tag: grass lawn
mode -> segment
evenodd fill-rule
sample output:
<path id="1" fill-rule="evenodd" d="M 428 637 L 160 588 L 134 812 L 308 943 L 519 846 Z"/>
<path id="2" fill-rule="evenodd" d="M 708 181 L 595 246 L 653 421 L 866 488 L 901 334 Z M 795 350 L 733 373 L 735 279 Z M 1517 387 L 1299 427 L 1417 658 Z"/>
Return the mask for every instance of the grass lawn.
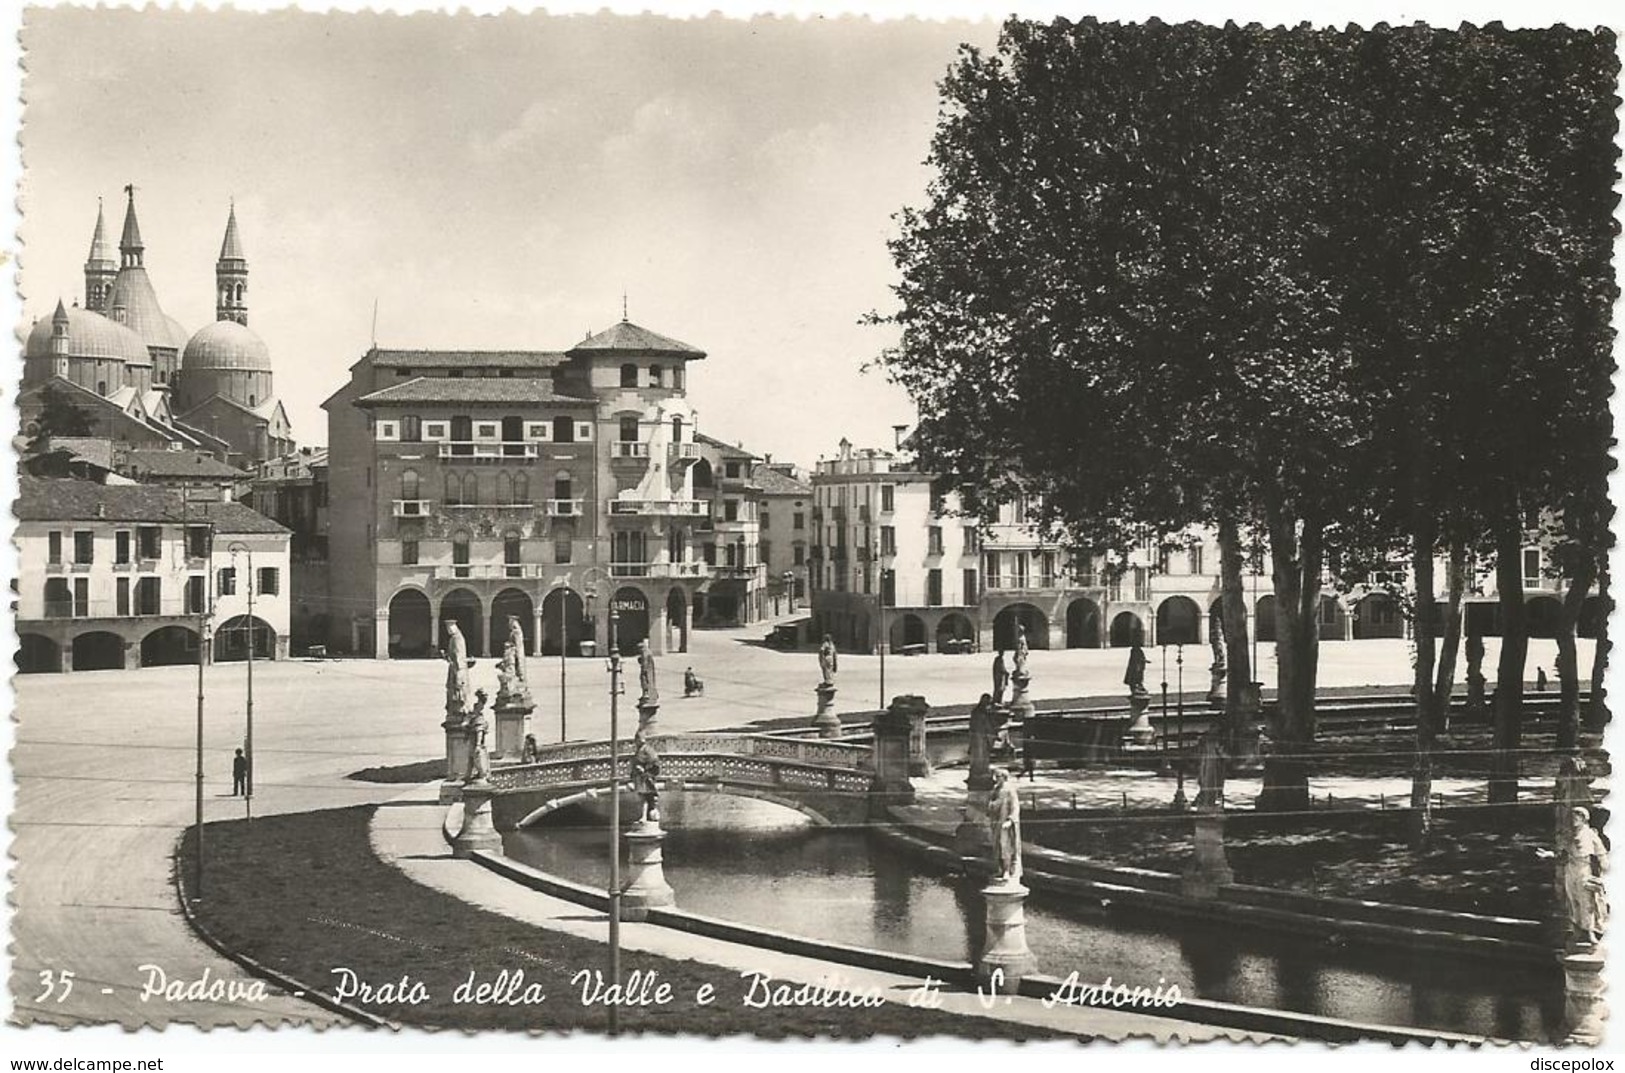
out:
<path id="1" fill-rule="evenodd" d="M 608 1018 L 603 1005 L 584 1006 L 571 978 L 579 970 L 605 967 L 605 945 L 535 927 L 478 909 L 413 881 L 372 854 L 367 835 L 374 806 L 357 807 L 211 823 L 207 832 L 207 897 L 197 912 L 205 925 L 224 945 L 331 995 L 344 966 L 375 986 L 409 979 L 423 984 L 426 1001 L 349 1001 L 376 1015 L 415 1026 L 477 1030 L 605 1030 Z M 621 1029 L 634 1032 L 842 1037 L 947 1035 L 1014 1039 L 1057 1038 L 1053 1033 L 1002 1021 L 906 1006 L 902 992 L 881 1008 L 744 1007 L 749 982 L 727 969 L 626 951 L 622 956 L 623 975 L 638 970 L 673 986 L 669 1005 L 621 1008 Z M 524 972 L 525 983 L 539 983 L 547 999 L 537 1004 L 511 1006 L 452 1001 L 456 990 L 474 970 L 480 982 L 492 982 L 503 969 Z M 188 832 L 181 851 L 188 876 L 195 850 L 195 830 Z M 716 990 L 711 1005 L 697 1005 L 694 995 L 706 983 Z"/>

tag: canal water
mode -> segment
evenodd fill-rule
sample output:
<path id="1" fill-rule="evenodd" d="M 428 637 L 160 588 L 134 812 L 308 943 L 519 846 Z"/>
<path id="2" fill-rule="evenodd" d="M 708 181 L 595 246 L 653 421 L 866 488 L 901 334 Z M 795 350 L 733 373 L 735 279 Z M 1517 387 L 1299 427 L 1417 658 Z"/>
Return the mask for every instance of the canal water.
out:
<path id="1" fill-rule="evenodd" d="M 1037 891 L 1027 902 L 1027 936 L 1042 971 L 1061 978 L 1076 970 L 1081 980 L 1151 988 L 1177 984 L 1186 996 L 1367 1022 L 1532 1040 L 1549 1039 L 1561 1016 L 1561 983 L 1550 973 L 1396 950 L 1349 950 L 1332 934 L 1321 940 L 1273 936 L 1262 930 L 1129 914 Z M 854 828 L 819 827 L 791 809 L 751 799 L 703 792 L 663 794 L 666 875 L 682 909 L 810 938 L 947 960 L 972 960 L 981 937 L 980 896 L 952 876 L 932 874 L 923 862 Z M 596 887 L 606 884 L 606 818 L 584 805 L 558 810 L 535 827 L 508 833 L 503 840 L 509 856 L 546 872 Z"/>

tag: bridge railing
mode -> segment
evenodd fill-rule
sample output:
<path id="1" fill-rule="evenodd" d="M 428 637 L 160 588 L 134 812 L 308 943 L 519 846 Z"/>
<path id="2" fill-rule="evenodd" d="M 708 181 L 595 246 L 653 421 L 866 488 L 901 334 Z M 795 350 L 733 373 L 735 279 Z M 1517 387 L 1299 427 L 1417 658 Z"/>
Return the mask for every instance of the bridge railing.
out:
<path id="1" fill-rule="evenodd" d="M 869 784 L 867 765 L 872 752 L 867 746 L 836 742 L 774 738 L 761 735 L 684 733 L 653 736 L 649 741 L 661 757 L 661 779 L 705 779 L 821 789 L 862 790 Z M 489 779 L 499 792 L 572 783 L 608 782 L 610 775 L 610 742 L 602 741 L 543 746 L 536 762 L 496 767 Z M 630 778 L 632 743 L 622 741 L 618 777 Z"/>

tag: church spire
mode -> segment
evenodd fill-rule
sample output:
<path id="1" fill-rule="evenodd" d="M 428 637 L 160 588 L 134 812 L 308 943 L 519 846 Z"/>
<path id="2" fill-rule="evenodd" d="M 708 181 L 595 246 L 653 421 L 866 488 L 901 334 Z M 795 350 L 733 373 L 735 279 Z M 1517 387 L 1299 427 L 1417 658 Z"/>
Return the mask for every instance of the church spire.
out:
<path id="1" fill-rule="evenodd" d="M 123 267 L 142 267 L 144 247 L 139 230 L 134 203 L 134 185 L 128 184 L 123 188 L 127 195 L 127 207 L 120 244 L 121 262 Z"/>
<path id="2" fill-rule="evenodd" d="M 87 309 L 98 312 L 105 312 L 105 303 L 117 271 L 117 262 L 113 259 L 107 246 L 104 213 L 101 199 L 98 197 L 98 212 L 90 250 L 84 266 L 85 280 L 85 293 L 84 304 Z"/>
<path id="3" fill-rule="evenodd" d="M 222 245 L 216 268 L 217 292 L 217 320 L 229 320 L 247 326 L 248 314 L 246 299 L 248 268 L 237 226 L 233 201 L 230 208 Z"/>

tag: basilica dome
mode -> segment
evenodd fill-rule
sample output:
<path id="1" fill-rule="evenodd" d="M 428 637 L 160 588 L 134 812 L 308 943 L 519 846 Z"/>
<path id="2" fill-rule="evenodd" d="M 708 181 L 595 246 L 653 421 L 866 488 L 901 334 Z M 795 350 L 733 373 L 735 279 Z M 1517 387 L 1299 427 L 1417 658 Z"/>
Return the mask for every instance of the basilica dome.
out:
<path id="1" fill-rule="evenodd" d="M 136 332 L 97 313 L 75 307 L 66 310 L 68 321 L 68 340 L 67 357 L 118 361 L 135 365 L 151 365 L 151 360 L 146 345 Z M 35 322 L 28 335 L 25 346 L 25 360 L 49 360 L 52 356 L 51 347 L 53 332 L 52 318 L 45 318 Z"/>
<path id="2" fill-rule="evenodd" d="M 182 357 L 182 369 L 186 372 L 219 370 L 268 372 L 272 370 L 271 358 L 266 344 L 246 326 L 229 320 L 216 320 L 196 332 L 186 344 Z"/>

